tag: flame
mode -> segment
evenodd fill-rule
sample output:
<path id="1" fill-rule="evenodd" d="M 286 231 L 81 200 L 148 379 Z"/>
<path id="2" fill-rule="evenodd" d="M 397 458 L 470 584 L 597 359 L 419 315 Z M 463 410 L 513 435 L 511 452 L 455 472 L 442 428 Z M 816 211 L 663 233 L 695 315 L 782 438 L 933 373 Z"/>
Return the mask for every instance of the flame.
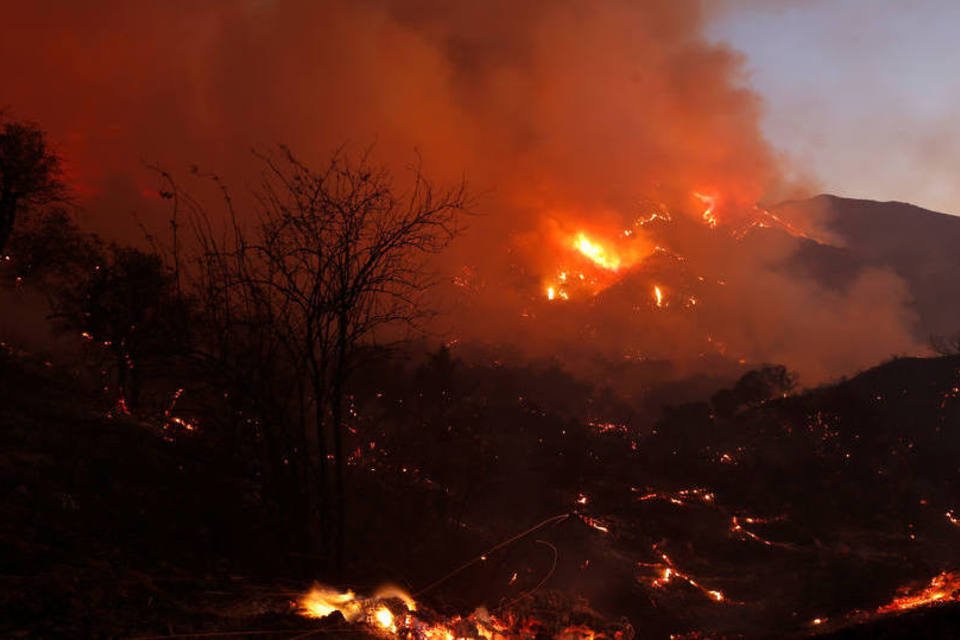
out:
<path id="1" fill-rule="evenodd" d="M 417 615 L 417 604 L 411 596 L 399 588 L 390 586 L 381 588 L 371 597 L 361 597 L 351 590 L 342 591 L 316 584 L 300 601 L 298 612 L 305 617 L 322 618 L 339 611 L 349 623 L 365 626 L 378 637 L 400 640 L 418 639 L 425 640 L 455 640 L 463 638 L 481 638 L 485 640 L 512 640 L 542 637 L 537 630 L 541 625 L 539 620 L 506 613 L 501 618 L 480 607 L 468 616 L 455 615 L 445 619 L 437 618 L 435 614 Z M 582 624 L 567 627 L 551 637 L 555 640 L 598 640 L 609 637 Z M 402 607 L 394 601 L 402 602 Z"/>
<path id="2" fill-rule="evenodd" d="M 323 618 L 337 611 L 341 613 L 346 620 L 351 621 L 355 620 L 362 612 L 363 607 L 361 602 L 353 591 L 339 592 L 331 588 L 315 585 L 300 602 L 300 613 L 306 617 L 315 618 Z"/>
<path id="3" fill-rule="evenodd" d="M 383 606 L 377 609 L 374 615 L 374 618 L 376 622 L 381 628 L 392 631 L 396 631 L 396 627 L 394 624 L 394 615 L 387 607 Z"/>
<path id="4" fill-rule="evenodd" d="M 657 284 L 653 288 L 653 292 L 655 303 L 657 308 L 663 308 L 664 298 L 663 293 L 661 289 Z"/>
<path id="5" fill-rule="evenodd" d="M 701 217 L 706 224 L 712 228 L 716 227 L 719 221 L 715 215 L 715 211 L 718 199 L 717 195 L 709 195 L 699 192 L 694 192 L 693 196 L 701 202 L 706 205 L 706 209 L 702 212 Z"/>
<path id="6" fill-rule="evenodd" d="M 612 249 L 592 240 L 585 233 L 581 232 L 577 234 L 574 244 L 575 249 L 597 266 L 603 269 L 616 272 L 621 267 L 621 258 Z"/>
<path id="7" fill-rule="evenodd" d="M 575 232 L 556 230 L 554 235 L 556 239 L 555 274 L 545 279 L 542 291 L 548 301 L 570 300 L 573 296 L 586 295 L 595 295 L 617 281 L 623 271 L 640 262 L 656 250 L 635 228 L 617 232 L 599 233 L 578 228 Z"/>
<path id="8" fill-rule="evenodd" d="M 697 488 L 684 489 L 674 492 L 649 491 L 637 497 L 637 501 L 644 502 L 654 500 L 662 500 L 678 506 L 686 506 L 688 502 L 693 500 L 707 504 L 713 504 L 716 497 L 715 493 L 705 488 Z M 638 493 L 639 489 L 631 488 L 631 492 Z"/>
<path id="9" fill-rule="evenodd" d="M 917 591 L 905 589 L 889 603 L 878 608 L 876 612 L 882 614 L 898 611 L 902 611 L 944 602 L 956 601 L 960 600 L 960 572 L 950 572 L 944 571 L 931 579 L 930 583 L 925 587 Z"/>
<path id="10" fill-rule="evenodd" d="M 553 286 L 546 286 L 546 296 L 549 301 L 553 301 L 559 299 L 564 300 L 568 300 L 569 296 L 568 292 L 564 289 Z"/>
<path id="11" fill-rule="evenodd" d="M 661 562 L 650 563 L 638 562 L 637 565 L 641 567 L 649 567 L 655 569 L 657 573 L 656 577 L 647 579 L 648 584 L 655 589 L 663 589 L 675 579 L 685 583 L 694 588 L 713 601 L 718 603 L 727 601 L 724 593 L 718 590 L 705 587 L 691 576 L 681 571 L 667 554 L 659 551 L 654 544 L 654 551 L 660 554 Z"/>
<path id="12" fill-rule="evenodd" d="M 412 596 L 402 589 L 392 585 L 386 585 L 379 588 L 374 594 L 374 599 L 382 600 L 383 599 L 395 599 L 400 600 L 409 611 L 417 611 L 417 604 Z"/>

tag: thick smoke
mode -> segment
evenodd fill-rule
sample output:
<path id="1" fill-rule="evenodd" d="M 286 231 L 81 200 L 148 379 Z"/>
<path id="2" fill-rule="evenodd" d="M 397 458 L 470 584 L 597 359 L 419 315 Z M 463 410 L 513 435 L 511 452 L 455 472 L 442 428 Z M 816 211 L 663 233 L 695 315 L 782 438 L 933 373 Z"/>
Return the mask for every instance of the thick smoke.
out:
<path id="1" fill-rule="evenodd" d="M 588 337 L 597 349 L 611 355 L 627 352 L 697 360 L 707 337 L 750 361 L 782 361 L 802 369 L 808 382 L 863 366 L 894 352 L 914 350 L 902 284 L 891 274 L 866 273 L 847 289 L 830 289 L 775 268 L 795 250 L 789 241 L 747 252 L 720 239 L 723 229 L 672 233 L 669 248 L 730 289 L 723 295 L 704 294 L 696 317 L 650 311 L 647 288 L 621 286 L 586 303 L 546 308 L 541 285 L 570 247 L 557 239 L 557 228 L 615 235 L 655 208 L 698 219 L 702 208 L 692 192 L 722 195 L 721 222 L 740 222 L 756 201 L 773 201 L 788 194 L 775 156 L 758 131 L 760 103 L 746 87 L 738 54 L 703 37 L 705 14 L 699 2 L 688 0 L 654 2 L 374 0 L 316 1 L 226 0 L 187 4 L 119 1 L 22 4 L 7 9 L 0 44 L 0 70 L 6 80 L 6 100 L 14 115 L 37 120 L 58 140 L 91 225 L 128 240 L 138 233 L 131 211 L 158 225 L 163 212 L 150 194 L 155 182 L 142 163 L 157 162 L 182 173 L 193 163 L 215 170 L 236 186 L 249 183 L 254 168 L 248 149 L 284 141 L 308 161 L 319 161 L 344 142 L 354 151 L 375 143 L 375 154 L 401 175 L 418 156 L 438 182 L 467 177 L 478 199 L 469 230 L 444 258 L 442 266 L 469 286 L 442 290 L 447 322 L 438 329 L 458 338 L 513 342 L 541 356 Z M 637 239 L 647 253 L 663 239 L 645 232 Z"/>

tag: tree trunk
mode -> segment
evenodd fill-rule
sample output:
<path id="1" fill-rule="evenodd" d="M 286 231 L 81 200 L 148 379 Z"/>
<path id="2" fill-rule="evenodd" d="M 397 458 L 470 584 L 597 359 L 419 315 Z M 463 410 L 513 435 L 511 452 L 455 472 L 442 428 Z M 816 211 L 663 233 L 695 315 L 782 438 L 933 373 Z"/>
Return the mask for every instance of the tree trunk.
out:
<path id="1" fill-rule="evenodd" d="M 318 462 L 316 476 L 316 487 L 317 505 L 315 511 L 318 528 L 318 537 L 315 541 L 321 556 L 327 557 L 329 551 L 327 545 L 329 538 L 329 506 L 328 483 L 329 473 L 328 460 L 327 437 L 325 426 L 325 404 L 323 400 L 324 389 L 321 381 L 315 376 L 313 387 L 315 408 L 314 415 L 314 425 L 317 439 L 318 453 Z"/>
<path id="2" fill-rule="evenodd" d="M 337 356 L 332 384 L 331 410 L 334 441 L 335 475 L 335 557 L 335 567 L 338 580 L 343 578 L 345 546 L 345 521 L 346 517 L 344 469 L 343 432 L 343 401 L 345 392 L 347 339 L 347 320 L 345 312 L 341 312 L 338 319 Z"/>
<path id="3" fill-rule="evenodd" d="M 0 194 L 0 254 L 1 256 L 12 234 L 15 220 L 17 204 L 15 196 L 9 193 Z"/>

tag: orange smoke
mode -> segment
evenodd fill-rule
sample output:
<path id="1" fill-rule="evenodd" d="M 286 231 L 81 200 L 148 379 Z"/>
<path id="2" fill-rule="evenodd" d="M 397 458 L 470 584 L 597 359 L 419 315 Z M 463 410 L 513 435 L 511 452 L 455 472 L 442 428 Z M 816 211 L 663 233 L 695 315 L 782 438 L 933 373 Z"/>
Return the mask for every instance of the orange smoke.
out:
<path id="1" fill-rule="evenodd" d="M 167 229 L 165 202 L 143 195 L 154 182 L 142 163 L 157 162 L 183 177 L 194 164 L 217 173 L 231 185 L 239 217 L 251 218 L 257 209 L 244 199 L 259 170 L 247 150 L 283 141 L 311 165 L 322 166 L 332 149 L 345 144 L 355 155 L 375 141 L 373 156 L 391 168 L 401 187 L 411 161 L 420 155 L 425 173 L 438 183 L 468 178 L 479 215 L 437 266 L 451 273 L 470 273 L 470 282 L 436 294 L 443 325 L 436 330 L 459 338 L 518 344 L 529 350 L 555 354 L 558 340 L 578 341 L 582 326 L 605 328 L 589 347 L 621 357 L 626 351 L 698 362 L 706 335 L 713 335 L 742 357 L 765 361 L 802 360 L 814 377 L 849 370 L 893 352 L 911 352 L 900 282 L 884 274 L 867 274 L 841 295 L 775 269 L 794 250 L 782 244 L 730 247 L 723 231 L 755 220 L 754 203 L 780 198 L 787 190 L 776 156 L 759 131 L 760 100 L 744 86 L 741 56 L 704 36 L 707 18 L 700 0 L 606 1 L 547 0 L 453 3 L 436 0 L 306 1 L 212 0 L 201 5 L 94 0 L 82 3 L 17 3 L 5 11 L 0 63 L 10 115 L 39 121 L 67 157 L 69 172 L 86 206 L 84 222 L 113 239 L 141 241 L 138 219 L 154 230 Z M 656 321 L 640 314 L 657 309 L 649 300 L 652 282 L 669 294 Z M 728 282 L 726 297 L 681 281 Z M 530 306 L 546 298 L 557 302 L 549 320 Z M 578 301 L 596 301 L 590 318 L 570 314 Z M 628 280 L 640 269 L 657 270 L 633 288 Z M 676 273 L 664 273 L 668 258 Z"/>

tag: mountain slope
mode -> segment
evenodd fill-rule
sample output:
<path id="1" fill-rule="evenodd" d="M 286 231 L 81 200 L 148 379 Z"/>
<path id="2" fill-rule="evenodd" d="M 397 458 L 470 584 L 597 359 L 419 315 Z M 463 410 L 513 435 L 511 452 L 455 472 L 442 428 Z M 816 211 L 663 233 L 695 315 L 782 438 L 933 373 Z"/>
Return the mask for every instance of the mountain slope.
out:
<path id="1" fill-rule="evenodd" d="M 919 319 L 916 329 L 919 338 L 925 339 L 933 335 L 949 335 L 960 331 L 960 217 L 939 213 L 901 202 L 882 202 L 845 198 L 829 195 L 821 195 L 807 200 L 786 202 L 774 208 L 774 213 L 800 226 L 824 231 L 838 248 L 807 245 L 798 253 L 797 261 L 823 280 L 843 280 L 855 268 L 864 266 L 889 268 L 903 278 L 909 287 Z"/>

